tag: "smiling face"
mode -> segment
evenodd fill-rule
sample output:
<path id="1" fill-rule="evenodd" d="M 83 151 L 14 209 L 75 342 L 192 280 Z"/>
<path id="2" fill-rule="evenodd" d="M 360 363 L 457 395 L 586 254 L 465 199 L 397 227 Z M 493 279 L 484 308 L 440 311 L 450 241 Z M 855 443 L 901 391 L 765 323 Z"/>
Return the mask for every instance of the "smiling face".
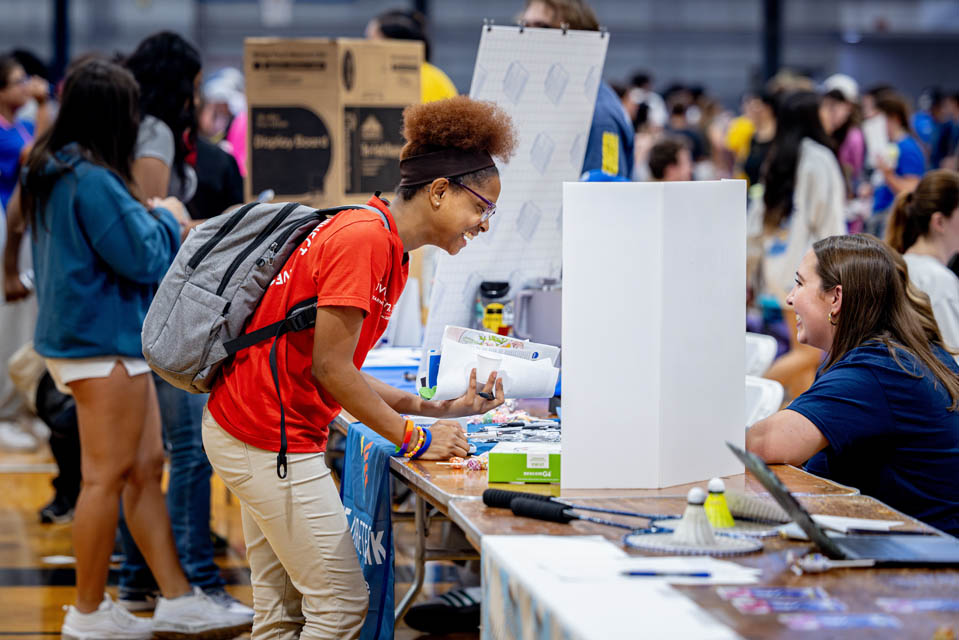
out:
<path id="1" fill-rule="evenodd" d="M 797 341 L 826 351 L 830 349 L 837 328 L 829 320 L 830 311 L 833 317 L 833 322 L 837 322 L 841 304 L 841 285 L 828 292 L 822 292 L 822 281 L 817 272 L 817 262 L 815 253 L 811 248 L 803 258 L 797 270 L 796 283 L 786 299 L 787 305 L 793 308 L 796 315 Z"/>
<path id="2" fill-rule="evenodd" d="M 451 255 L 455 255 L 465 247 L 469 241 L 480 233 L 488 231 L 492 220 L 481 221 L 488 205 L 479 196 L 495 203 L 500 195 L 501 185 L 498 175 L 494 175 L 483 183 L 466 185 L 477 194 L 472 193 L 467 189 L 451 183 L 445 177 L 434 181 L 429 190 L 429 197 L 432 208 L 432 244 L 445 250 Z"/>

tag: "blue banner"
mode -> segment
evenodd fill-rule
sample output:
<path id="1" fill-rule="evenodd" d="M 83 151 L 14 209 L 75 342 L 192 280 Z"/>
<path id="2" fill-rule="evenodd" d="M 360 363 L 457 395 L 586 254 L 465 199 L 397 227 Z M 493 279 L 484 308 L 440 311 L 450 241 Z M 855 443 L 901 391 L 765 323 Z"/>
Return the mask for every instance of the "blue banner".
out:
<path id="1" fill-rule="evenodd" d="M 341 489 L 341 495 L 352 537 L 370 594 L 369 610 L 360 636 L 361 640 L 391 640 L 394 634 L 394 558 L 391 519 L 391 501 L 389 459 L 396 446 L 360 423 L 354 423 L 350 427 L 347 438 Z"/>

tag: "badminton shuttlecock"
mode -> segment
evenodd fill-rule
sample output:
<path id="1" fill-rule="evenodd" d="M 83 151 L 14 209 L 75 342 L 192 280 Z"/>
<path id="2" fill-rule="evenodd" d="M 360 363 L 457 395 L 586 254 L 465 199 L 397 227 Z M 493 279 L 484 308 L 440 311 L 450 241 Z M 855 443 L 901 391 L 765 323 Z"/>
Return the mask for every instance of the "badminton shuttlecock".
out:
<path id="1" fill-rule="evenodd" d="M 737 519 L 744 519 L 762 522 L 785 523 L 792 520 L 781 507 L 773 502 L 735 491 L 730 490 L 725 492 L 726 503 L 732 515 Z"/>
<path id="2" fill-rule="evenodd" d="M 674 544 L 700 547 L 705 546 L 711 546 L 715 544 L 715 538 L 704 507 L 706 499 L 706 494 L 700 487 L 694 487 L 688 492 L 686 508 L 682 518 L 676 526 L 672 538 Z"/>
<path id="3" fill-rule="evenodd" d="M 725 489 L 723 481 L 719 478 L 714 478 L 709 481 L 708 487 L 709 493 L 705 500 L 704 509 L 709 522 L 712 527 L 719 529 L 733 527 L 735 523 L 728 507 L 724 493 Z"/>
<path id="4" fill-rule="evenodd" d="M 688 555 L 707 555 L 722 556 L 749 553 L 761 550 L 763 546 L 758 540 L 722 532 L 718 535 L 714 535 L 704 505 L 707 499 L 706 492 L 697 486 L 688 492 L 686 509 L 680 521 L 673 520 L 659 521 L 653 524 L 657 526 L 676 526 L 672 532 L 665 531 L 633 534 L 624 537 L 625 544 L 632 548 L 658 552 Z"/>

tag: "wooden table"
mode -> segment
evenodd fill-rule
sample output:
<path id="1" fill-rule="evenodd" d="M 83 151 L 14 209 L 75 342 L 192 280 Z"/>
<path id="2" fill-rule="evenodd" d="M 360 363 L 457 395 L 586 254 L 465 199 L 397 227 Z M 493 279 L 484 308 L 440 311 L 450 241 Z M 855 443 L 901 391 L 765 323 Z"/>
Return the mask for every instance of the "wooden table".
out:
<path id="1" fill-rule="evenodd" d="M 876 598 L 959 598 L 959 569 L 847 569 L 797 576 L 789 568 L 786 554 L 810 549 L 810 544 L 768 537 L 764 552 L 735 558 L 736 562 L 762 569 L 761 586 L 819 586 L 846 604 L 850 613 L 874 613 L 882 611 L 876 605 Z M 959 613 L 931 612 L 916 614 L 895 614 L 903 623 L 903 628 L 884 633 L 875 629 L 820 631 L 815 633 L 791 631 L 779 623 L 775 614 L 761 615 L 741 615 L 732 605 L 720 598 L 713 586 L 675 586 L 701 607 L 745 638 L 840 638 L 913 637 L 929 640 L 939 626 L 959 627 Z M 451 518 L 465 531 L 469 540 L 478 548 L 484 535 L 548 534 L 553 535 L 601 535 L 621 546 L 624 530 L 578 521 L 565 525 L 514 516 L 509 510 L 490 508 L 475 500 L 456 500 L 450 506 Z M 936 531 L 866 495 L 800 495 L 799 500 L 812 513 L 905 521 L 896 531 Z M 650 496 L 626 498 L 579 498 L 576 502 L 593 506 L 652 513 L 681 513 L 686 504 L 683 498 Z M 644 520 L 597 514 L 612 521 L 642 525 Z M 632 554 L 645 555 L 638 551 L 627 549 Z"/>
<path id="2" fill-rule="evenodd" d="M 467 503 L 478 509 L 484 508 L 480 499 L 484 490 L 490 487 L 548 494 L 570 498 L 659 497 L 678 498 L 683 506 L 689 488 L 706 483 L 693 483 L 660 489 L 612 490 L 561 490 L 559 485 L 488 483 L 484 472 L 455 469 L 433 462 L 394 457 L 389 461 L 392 474 L 414 492 L 413 520 L 416 533 L 414 553 L 414 579 L 409 589 L 396 606 L 395 617 L 401 620 L 425 583 L 425 562 L 443 560 L 475 559 L 479 555 L 459 550 L 428 548 L 427 543 L 429 527 L 428 507 L 433 507 L 441 514 L 457 523 L 463 529 L 474 548 L 479 551 L 482 531 L 466 523 L 475 511 Z M 799 496 L 814 495 L 857 495 L 859 490 L 819 478 L 789 465 L 777 465 L 773 469 L 790 491 Z M 767 495 L 766 491 L 751 474 L 738 474 L 724 478 L 727 487 L 756 495 Z M 349 416 L 340 416 L 334 422 L 334 427 L 345 436 L 349 428 Z M 466 515 L 458 515 L 452 505 L 461 505 Z M 682 508 L 673 507 L 664 513 L 681 512 Z"/>
<path id="3" fill-rule="evenodd" d="M 391 469 L 402 481 L 446 513 L 450 501 L 457 499 L 479 499 L 486 488 L 496 488 L 572 498 L 581 497 L 635 497 L 676 496 L 684 498 L 692 486 L 704 487 L 706 481 L 656 489 L 562 490 L 558 484 L 530 484 L 488 483 L 484 472 L 455 469 L 434 462 L 393 458 L 391 462 Z M 854 495 L 859 493 L 857 489 L 839 484 L 807 473 L 790 465 L 775 465 L 777 475 L 795 495 Z M 751 475 L 745 473 L 724 477 L 725 487 L 756 495 L 763 495 L 767 493 L 758 480 Z"/>

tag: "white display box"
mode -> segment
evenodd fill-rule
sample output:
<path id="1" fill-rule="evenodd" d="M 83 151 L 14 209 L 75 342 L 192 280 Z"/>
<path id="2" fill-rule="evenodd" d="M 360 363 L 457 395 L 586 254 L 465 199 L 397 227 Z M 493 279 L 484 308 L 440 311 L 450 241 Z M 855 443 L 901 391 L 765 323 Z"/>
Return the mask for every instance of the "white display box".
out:
<path id="1" fill-rule="evenodd" d="M 744 446 L 744 349 L 746 277 L 746 185 L 742 180 L 675 183 L 565 183 L 563 211 L 563 299 L 562 304 L 563 372 L 562 489 L 659 488 L 744 472 L 743 465 L 726 449 L 725 441 Z"/>

